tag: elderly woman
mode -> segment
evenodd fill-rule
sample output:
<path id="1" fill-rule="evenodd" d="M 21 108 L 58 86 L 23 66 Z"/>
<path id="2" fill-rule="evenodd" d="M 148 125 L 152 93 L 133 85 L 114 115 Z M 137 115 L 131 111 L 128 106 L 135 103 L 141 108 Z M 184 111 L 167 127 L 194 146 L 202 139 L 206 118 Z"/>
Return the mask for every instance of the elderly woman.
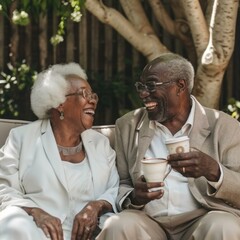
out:
<path id="1" fill-rule="evenodd" d="M 40 119 L 27 125 L 12 129 L 6 142 L 0 152 L 0 232 L 1 240 L 17 239 L 22 240 L 37 240 L 44 239 L 61 240 L 90 239 L 95 236 L 98 229 L 106 217 L 116 211 L 115 202 L 118 190 L 119 179 L 115 164 L 115 152 L 110 146 L 108 138 L 91 129 L 98 100 L 97 94 L 93 92 L 87 80 L 87 76 L 81 67 L 75 63 L 54 65 L 47 70 L 39 74 L 36 80 L 31 93 L 31 103 L 33 112 Z"/>

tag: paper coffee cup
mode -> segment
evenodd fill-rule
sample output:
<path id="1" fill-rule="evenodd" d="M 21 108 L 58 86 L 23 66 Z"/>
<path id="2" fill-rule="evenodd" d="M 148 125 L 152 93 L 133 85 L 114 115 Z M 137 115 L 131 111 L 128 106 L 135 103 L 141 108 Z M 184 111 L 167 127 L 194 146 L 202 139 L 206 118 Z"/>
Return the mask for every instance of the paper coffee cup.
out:
<path id="1" fill-rule="evenodd" d="M 169 173 L 171 170 L 171 166 L 169 165 L 167 160 L 162 158 L 146 158 L 141 161 L 142 172 L 147 182 L 163 182 L 165 178 Z"/>
<path id="2" fill-rule="evenodd" d="M 181 153 L 185 152 L 189 152 L 190 150 L 189 138 L 186 136 L 182 136 L 184 137 L 180 137 L 168 139 L 165 142 L 166 146 L 168 150 L 169 154 Z"/>

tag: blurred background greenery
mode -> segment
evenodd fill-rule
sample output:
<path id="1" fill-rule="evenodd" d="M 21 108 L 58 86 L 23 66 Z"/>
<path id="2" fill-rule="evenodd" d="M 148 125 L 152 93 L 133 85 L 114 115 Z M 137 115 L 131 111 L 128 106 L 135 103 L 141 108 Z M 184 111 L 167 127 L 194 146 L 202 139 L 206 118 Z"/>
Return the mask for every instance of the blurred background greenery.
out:
<path id="1" fill-rule="evenodd" d="M 36 119 L 30 108 L 29 97 L 32 85 L 37 73 L 53 64 L 75 61 L 80 63 L 87 73 L 91 85 L 98 94 L 100 99 L 95 119 L 95 124 L 113 124 L 117 118 L 125 113 L 142 105 L 135 91 L 134 84 L 143 68 L 148 61 L 147 57 L 133 46 L 116 30 L 101 22 L 90 12 L 85 7 L 85 0 L 17 0 L 1 0 L 0 6 L 0 118 L 31 120 Z M 145 12 L 149 22 L 154 31 L 149 36 L 155 35 L 164 46 L 171 51 L 192 59 L 196 70 L 198 61 L 189 27 L 186 20 L 179 17 L 183 11 L 174 5 L 179 2 L 162 0 L 161 2 L 172 21 L 174 29 L 177 33 L 170 33 L 159 23 L 154 11 L 151 7 L 149 1 L 139 1 Z M 239 120 L 240 78 L 239 66 L 240 62 L 240 33 L 239 26 L 240 22 L 238 9 L 238 16 L 236 24 L 235 44 L 233 54 L 225 71 L 221 92 L 219 108 Z M 119 1 L 111 0 L 104 0 L 105 9 L 115 9 L 127 19 L 127 13 Z M 203 14 L 207 12 L 209 1 L 200 0 Z M 183 31 L 179 36 L 177 26 Z M 151 46 L 150 37 L 148 41 Z"/>

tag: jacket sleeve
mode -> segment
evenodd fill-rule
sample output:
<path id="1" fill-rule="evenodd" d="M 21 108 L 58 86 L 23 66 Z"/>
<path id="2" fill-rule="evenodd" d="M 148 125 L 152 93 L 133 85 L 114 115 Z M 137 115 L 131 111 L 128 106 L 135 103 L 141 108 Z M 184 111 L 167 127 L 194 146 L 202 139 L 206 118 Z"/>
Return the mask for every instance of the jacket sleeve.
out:
<path id="1" fill-rule="evenodd" d="M 116 122 L 115 131 L 115 148 L 117 155 L 117 167 L 120 179 L 120 183 L 119 192 L 117 199 L 117 207 L 119 211 L 123 210 L 122 205 L 124 201 L 134 188 L 129 171 L 128 162 L 127 163 L 126 153 L 123 142 L 123 138 L 122 133 L 124 132 L 120 130 L 118 121 Z M 129 139 L 125 139 L 126 142 Z"/>
<path id="2" fill-rule="evenodd" d="M 4 146 L 0 150 L 0 211 L 10 205 L 21 206 L 36 207 L 36 205 L 30 200 L 24 198 L 24 191 L 21 185 L 20 175 L 19 177 L 21 160 L 20 158 L 21 154 L 21 143 L 19 135 L 17 129 L 11 130 Z"/>
<path id="3" fill-rule="evenodd" d="M 239 188 L 240 176 L 240 126 L 239 122 L 235 121 L 236 120 L 230 118 L 224 114 L 221 119 L 219 124 L 218 135 L 219 140 L 217 146 L 218 146 L 219 160 L 223 170 L 223 179 L 222 183 L 220 187 L 213 196 L 220 199 L 224 200 L 224 202 L 232 207 L 240 209 L 240 204 L 239 200 L 240 192 Z"/>
<path id="4" fill-rule="evenodd" d="M 109 141 L 106 137 L 104 143 L 103 141 L 106 156 L 108 161 L 109 173 L 109 175 L 106 190 L 99 196 L 98 196 L 97 200 L 105 200 L 109 202 L 112 205 L 114 213 L 115 212 L 117 212 L 116 204 L 116 200 L 118 192 L 119 186 L 119 177 L 116 166 L 116 155 L 115 151 L 111 148 Z"/>

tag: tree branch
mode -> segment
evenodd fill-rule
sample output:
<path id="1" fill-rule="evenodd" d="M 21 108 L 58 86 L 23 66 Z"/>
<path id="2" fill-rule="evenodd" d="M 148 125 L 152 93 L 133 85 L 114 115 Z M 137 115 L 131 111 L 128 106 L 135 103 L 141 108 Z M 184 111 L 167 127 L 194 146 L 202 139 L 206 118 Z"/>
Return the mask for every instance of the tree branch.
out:
<path id="1" fill-rule="evenodd" d="M 85 5 L 87 10 L 97 17 L 100 21 L 111 26 L 128 41 L 139 51 L 146 57 L 150 60 L 156 57 L 160 54 L 164 52 L 168 52 L 167 48 L 163 45 L 157 37 L 154 32 L 148 33 L 139 32 L 130 21 L 129 21 L 118 11 L 112 8 L 107 7 L 102 5 L 98 0 L 86 0 Z M 141 29 L 145 29 L 144 27 Z M 139 13 L 134 13 L 137 14 Z"/>
<path id="2" fill-rule="evenodd" d="M 134 26 L 137 31 L 142 32 L 148 34 L 153 34 L 154 32 L 154 31 L 146 15 L 141 3 L 140 4 L 140 0 L 120 0 L 121 5 L 126 15 L 129 20 Z"/>
<path id="3" fill-rule="evenodd" d="M 162 27 L 168 32 L 172 35 L 175 36 L 175 27 L 174 22 L 167 12 L 161 1 L 162 0 L 149 0 L 149 3 L 152 9 L 157 20 Z"/>
<path id="4" fill-rule="evenodd" d="M 205 18 L 198 0 L 180 0 L 181 5 L 185 13 L 186 18 L 189 24 L 191 31 L 193 40 L 195 45 L 196 51 L 198 57 L 202 55 L 203 52 L 206 48 L 208 44 L 209 36 L 208 27 Z"/>

